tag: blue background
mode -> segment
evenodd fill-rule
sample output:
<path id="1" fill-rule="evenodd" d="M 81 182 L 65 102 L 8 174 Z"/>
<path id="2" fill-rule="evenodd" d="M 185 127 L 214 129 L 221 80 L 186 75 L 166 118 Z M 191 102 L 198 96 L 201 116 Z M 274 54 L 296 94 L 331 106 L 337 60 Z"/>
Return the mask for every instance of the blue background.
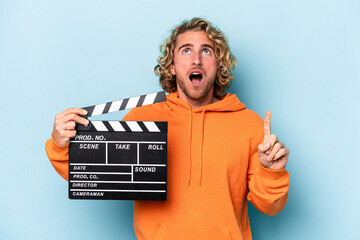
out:
<path id="1" fill-rule="evenodd" d="M 182 20 L 197 16 L 206 17 L 222 30 L 228 37 L 232 51 L 239 61 L 234 74 L 236 78 L 231 89 L 247 106 L 263 117 L 267 110 L 273 111 L 272 130 L 291 150 L 291 157 L 287 166 L 291 176 L 291 187 L 287 205 L 279 215 L 272 217 L 266 216 L 249 205 L 253 239 L 359 239 L 359 173 L 360 35 L 360 0 L 312 0 L 292 1 L 288 0 L 220 1 L 199 0 L 195 1 L 148 1 L 42 0 L 0 0 L 0 93 L 1 107 L 0 228 L 0 239 L 135 239 L 132 224 L 132 201 L 70 201 L 67 197 L 67 183 L 53 169 L 45 154 L 44 143 L 50 136 L 55 115 L 68 107 L 81 107 L 153 92 L 160 90 L 157 78 L 153 73 L 160 43 L 168 34 L 170 29 Z M 99 119 L 120 119 L 125 113 L 115 113 Z"/>

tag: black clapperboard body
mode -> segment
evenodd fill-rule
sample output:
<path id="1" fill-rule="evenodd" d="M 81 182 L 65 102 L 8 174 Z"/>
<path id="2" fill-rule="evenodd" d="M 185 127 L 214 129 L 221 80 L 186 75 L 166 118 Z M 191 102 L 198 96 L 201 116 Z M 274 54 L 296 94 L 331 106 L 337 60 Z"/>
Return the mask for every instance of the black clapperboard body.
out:
<path id="1" fill-rule="evenodd" d="M 167 122 L 135 121 L 90 121 L 88 126 L 76 124 L 77 135 L 71 139 L 69 149 L 69 199 L 101 199 L 124 200 L 166 200 L 167 184 Z M 88 117 L 161 102 L 166 100 L 165 91 L 106 103 L 83 108 L 88 111 Z"/>

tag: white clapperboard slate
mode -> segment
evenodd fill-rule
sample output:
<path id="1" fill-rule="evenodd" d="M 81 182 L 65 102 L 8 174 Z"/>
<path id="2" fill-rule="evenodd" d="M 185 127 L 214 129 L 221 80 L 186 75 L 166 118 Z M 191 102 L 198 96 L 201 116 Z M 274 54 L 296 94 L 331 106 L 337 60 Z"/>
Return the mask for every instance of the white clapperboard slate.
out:
<path id="1" fill-rule="evenodd" d="M 77 135 L 71 139 L 69 149 L 69 199 L 101 199 L 124 200 L 166 200 L 167 184 L 167 122 L 123 121 L 90 121 L 88 126 L 76 124 Z M 167 100 L 164 92 L 154 93 L 82 108 L 89 112 L 85 117 L 89 117 L 160 102 Z"/>

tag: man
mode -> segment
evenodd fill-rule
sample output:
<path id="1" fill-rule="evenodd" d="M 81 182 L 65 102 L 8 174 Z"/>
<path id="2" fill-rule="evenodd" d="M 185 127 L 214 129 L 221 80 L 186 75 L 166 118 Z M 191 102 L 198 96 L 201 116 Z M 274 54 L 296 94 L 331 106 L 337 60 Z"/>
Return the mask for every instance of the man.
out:
<path id="1" fill-rule="evenodd" d="M 276 136 L 270 133 L 270 112 L 266 113 L 264 123 L 258 115 L 245 107 L 234 94 L 223 94 L 233 78 L 231 74 L 236 64 L 236 59 L 231 53 L 225 36 L 204 19 L 194 18 L 177 26 L 162 46 L 155 73 L 160 76 L 160 82 L 164 90 L 170 92 L 166 102 L 135 108 L 123 120 L 152 121 L 168 121 L 168 200 L 164 202 L 150 201 L 134 201 L 134 229 L 138 239 L 251 239 L 251 235 L 247 207 L 247 199 L 261 211 L 271 216 L 280 212 L 286 203 L 289 185 L 289 175 L 285 169 L 289 153 L 284 144 L 279 142 Z M 87 125 L 89 121 L 79 116 L 87 114 L 82 109 L 70 108 L 56 116 L 52 138 L 47 141 L 46 148 L 50 160 L 59 174 L 68 179 L 68 146 L 70 138 L 75 136 L 75 123 Z"/>

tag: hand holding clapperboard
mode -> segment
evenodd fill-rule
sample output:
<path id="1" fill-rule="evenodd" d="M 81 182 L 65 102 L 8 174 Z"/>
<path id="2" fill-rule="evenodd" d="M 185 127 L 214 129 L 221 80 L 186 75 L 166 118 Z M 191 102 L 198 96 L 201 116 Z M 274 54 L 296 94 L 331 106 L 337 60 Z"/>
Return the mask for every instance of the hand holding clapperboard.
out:
<path id="1" fill-rule="evenodd" d="M 56 117 L 56 121 L 68 121 L 70 117 L 76 124 L 75 130 L 62 130 L 62 135 L 52 137 L 59 143 L 66 145 L 70 137 L 69 156 L 69 199 L 112 199 L 135 200 L 166 200 L 167 182 L 167 122 L 119 121 L 89 121 L 77 115 L 78 114 L 89 117 L 160 102 L 166 100 L 165 91 L 160 92 L 87 107 L 80 109 L 75 108 L 66 110 Z"/>

